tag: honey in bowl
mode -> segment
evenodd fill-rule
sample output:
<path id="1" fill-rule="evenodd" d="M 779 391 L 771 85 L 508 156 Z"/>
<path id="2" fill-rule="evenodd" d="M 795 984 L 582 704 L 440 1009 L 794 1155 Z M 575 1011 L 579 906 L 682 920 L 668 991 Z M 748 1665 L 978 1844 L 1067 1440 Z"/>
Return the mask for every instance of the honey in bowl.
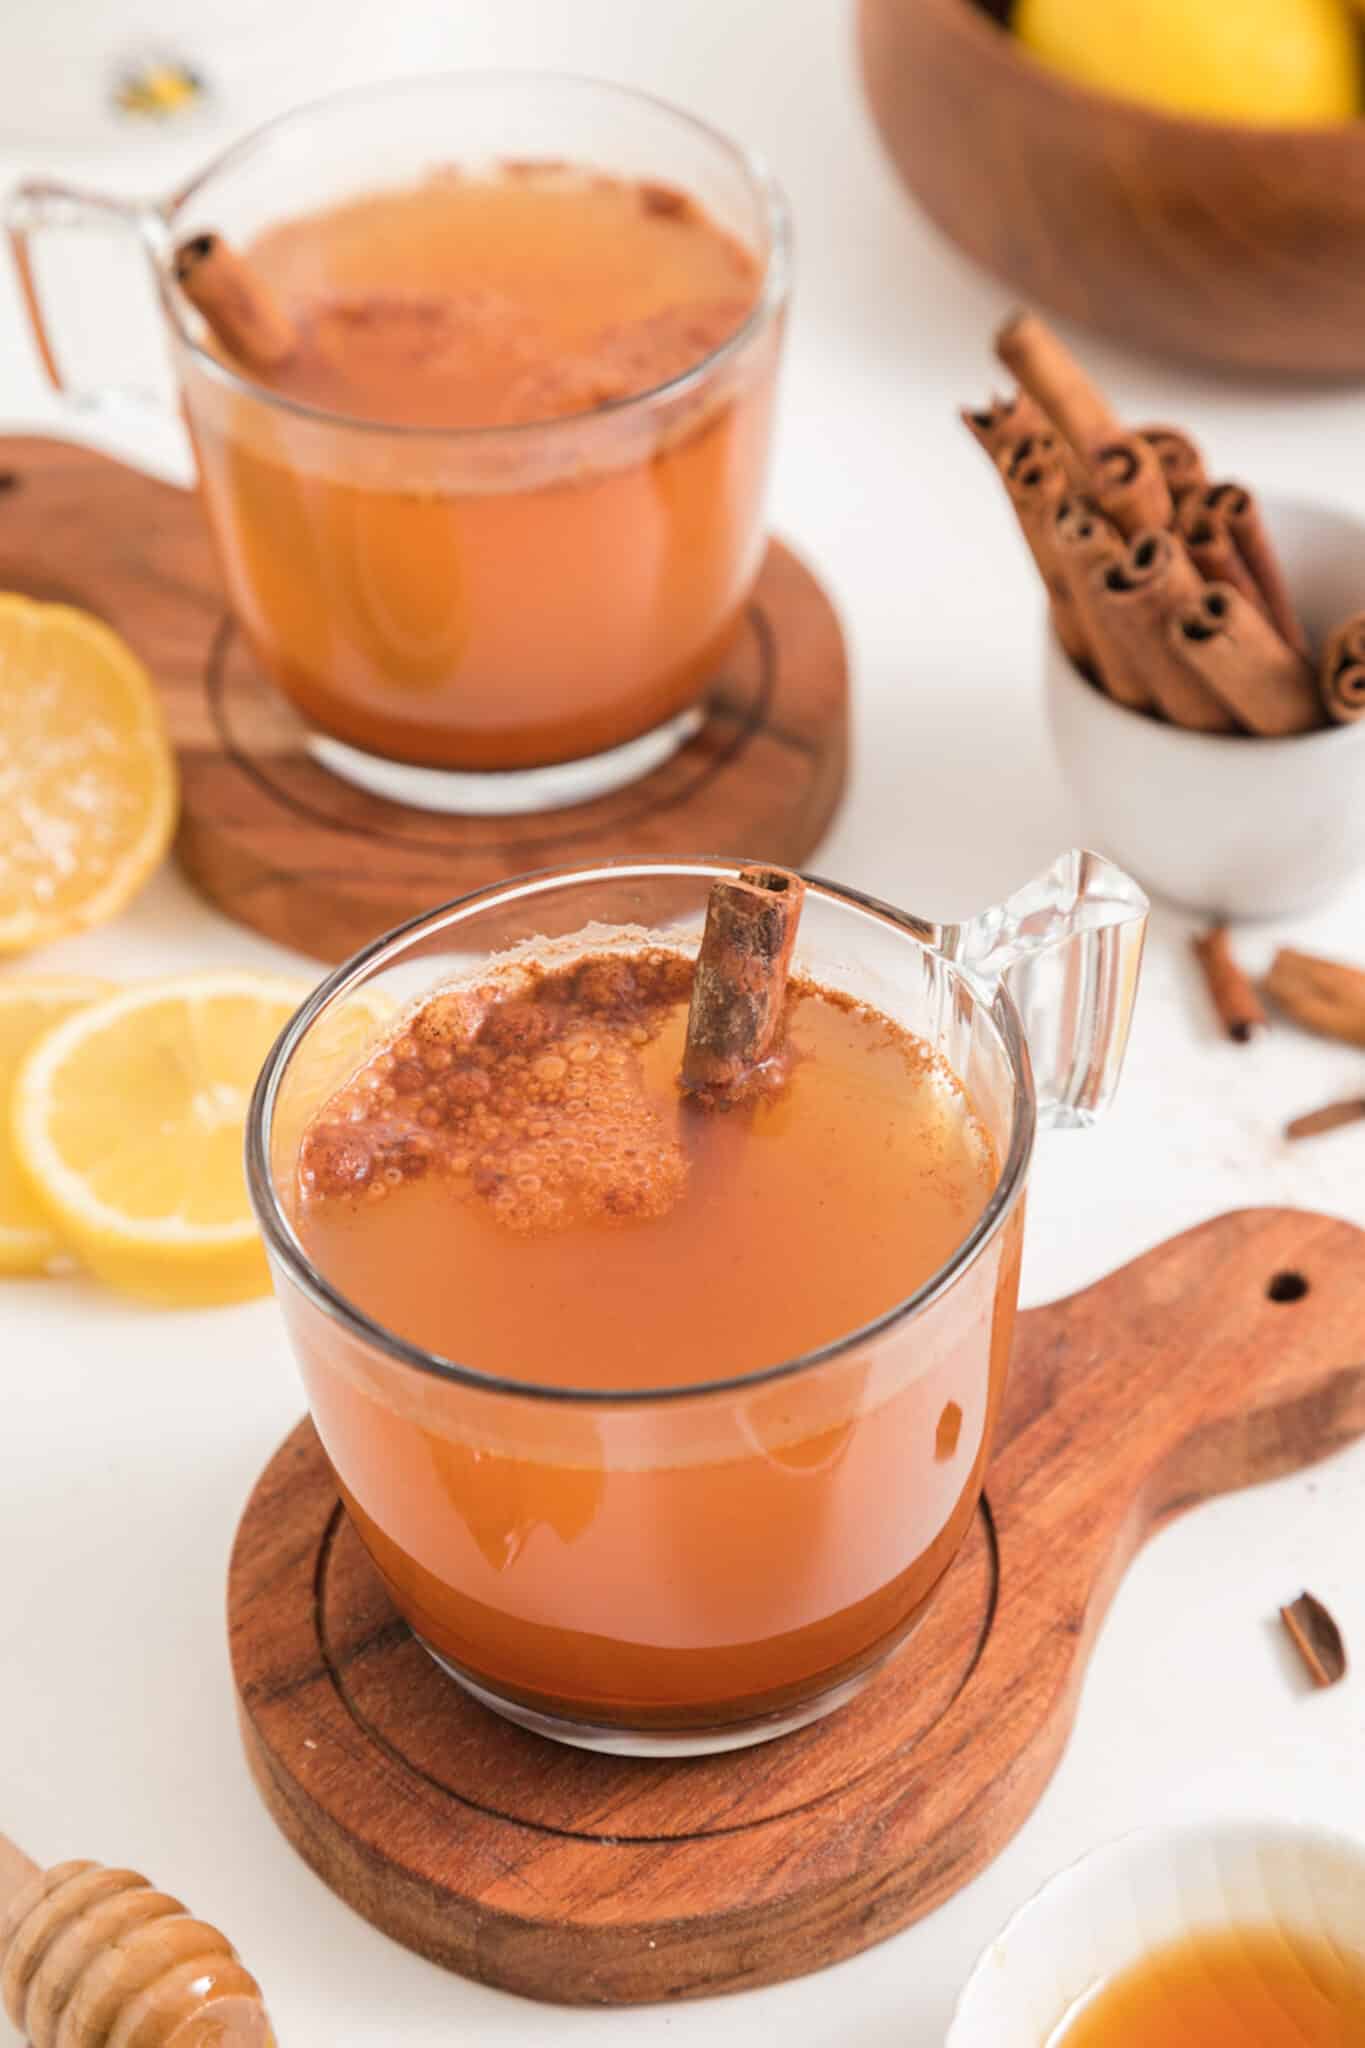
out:
<path id="1" fill-rule="evenodd" d="M 778 332 L 772 325 L 697 388 L 666 394 L 744 330 L 763 286 L 757 255 L 681 189 L 558 163 L 523 162 L 483 172 L 454 168 L 273 224 L 244 253 L 292 327 L 293 347 L 251 375 L 281 406 L 191 378 L 188 409 L 211 523 L 235 611 L 259 661 L 314 725 L 372 756 L 458 770 L 516 770 L 590 757 L 658 727 L 698 698 L 732 641 L 762 553 L 761 509 Z M 642 411 L 621 402 L 664 391 Z"/>
<path id="2" fill-rule="evenodd" d="M 932 1048 L 873 1007 L 804 978 L 788 984 L 782 1058 L 742 1101 L 703 1107 L 679 1088 L 693 961 L 649 943 L 434 993 L 406 1014 L 387 1044 L 313 1119 L 299 1148 L 294 1224 L 313 1267 L 372 1320 L 438 1357 L 507 1381 L 622 1396 L 712 1384 L 792 1362 L 878 1322 L 949 1262 L 980 1219 L 1000 1174 L 995 1147 L 960 1081 Z M 306 1307 L 286 1301 L 315 1419 L 357 1526 L 402 1612 L 446 1663 L 490 1692 L 559 1719 L 632 1727 L 747 1721 L 834 1686 L 881 1660 L 915 1623 L 957 1550 L 978 1494 L 1009 1346 L 1017 1284 L 1018 1214 L 924 1320 L 903 1319 L 874 1347 L 741 1392 L 633 1411 L 495 1399 L 458 1383 L 382 1368 Z"/>
<path id="3" fill-rule="evenodd" d="M 1250 1926 L 1199 1933 L 1160 1947 L 1103 1985 L 1056 2031 L 1046 2048 L 1202 2048 L 1360 2048 L 1365 2041 L 1365 1952 L 1350 1955 L 1328 1939 L 1277 1926 Z"/>

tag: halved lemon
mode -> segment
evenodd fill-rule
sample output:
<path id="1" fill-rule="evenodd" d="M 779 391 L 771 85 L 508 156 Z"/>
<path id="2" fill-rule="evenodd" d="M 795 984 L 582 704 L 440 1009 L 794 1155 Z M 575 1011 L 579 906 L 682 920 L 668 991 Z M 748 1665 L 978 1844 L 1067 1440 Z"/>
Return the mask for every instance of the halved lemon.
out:
<path id="1" fill-rule="evenodd" d="M 112 984 L 87 977 L 27 977 L 0 981 L 0 1113 L 7 1108 L 16 1072 L 33 1043 L 66 1015 L 111 993 Z M 0 1125 L 0 1273 L 41 1272 L 61 1251 L 60 1239 L 28 1184 L 12 1149 L 7 1118 Z"/>
<path id="2" fill-rule="evenodd" d="M 157 867 L 169 843 L 176 814 L 177 778 L 160 706 L 148 672 L 111 628 L 78 609 L 0 593 L 0 952 L 17 952 L 105 920 L 123 907 Z"/>
<path id="3" fill-rule="evenodd" d="M 194 1305 L 245 1299 L 268 1290 L 268 1268 L 247 1198 L 242 1162 L 243 1127 L 252 1087 L 272 1042 L 308 990 L 287 979 L 243 972 L 219 972 L 136 985 L 68 1016 L 34 1044 L 16 1075 L 12 1106 L 13 1147 L 31 1188 L 58 1235 L 98 1276 L 125 1292 L 165 1305 Z"/>

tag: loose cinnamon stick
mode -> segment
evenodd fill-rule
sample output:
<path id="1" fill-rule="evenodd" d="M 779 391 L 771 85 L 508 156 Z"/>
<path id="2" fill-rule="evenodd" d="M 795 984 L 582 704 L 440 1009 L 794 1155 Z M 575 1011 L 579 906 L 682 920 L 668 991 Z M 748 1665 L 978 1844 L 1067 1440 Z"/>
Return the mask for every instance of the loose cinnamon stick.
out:
<path id="1" fill-rule="evenodd" d="M 1280 1608 L 1281 1619 L 1315 1685 L 1323 1689 L 1339 1682 L 1346 1676 L 1348 1664 L 1344 1641 L 1337 1623 L 1325 1605 L 1306 1590 L 1292 1603 Z"/>
<path id="2" fill-rule="evenodd" d="M 1211 998 L 1225 1033 L 1236 1043 L 1247 1043 L 1267 1022 L 1266 1012 L 1249 977 L 1233 955 L 1227 927 L 1220 926 L 1192 940 L 1192 947 L 1202 969 Z"/>
<path id="3" fill-rule="evenodd" d="M 1063 343 L 1035 313 L 1021 312 L 1013 316 L 998 332 L 995 348 L 1000 359 L 1076 451 L 1088 461 L 1096 449 L 1124 434 L 1123 423 Z"/>
<path id="4" fill-rule="evenodd" d="M 1061 643 L 1071 660 L 1085 666 L 1090 656 L 1090 643 L 1071 588 L 1060 567 L 1054 533 L 1057 512 L 1068 497 L 1071 488 L 1052 433 L 1029 436 L 1002 456 L 998 465 L 1022 530 L 1049 595 L 1054 623 Z"/>
<path id="5" fill-rule="evenodd" d="M 1331 960 L 1290 949 L 1281 949 L 1276 955 L 1264 984 L 1266 993 L 1296 1021 L 1317 1033 L 1352 1044 L 1365 1046 L 1365 971 Z"/>
<path id="6" fill-rule="evenodd" d="M 1139 435 L 1126 434 L 1098 448 L 1092 459 L 1092 491 L 1099 508 L 1128 539 L 1144 529 L 1171 526 L 1175 512 L 1170 489 L 1155 449 Z"/>
<path id="7" fill-rule="evenodd" d="M 1027 393 L 1020 391 L 1007 398 L 993 397 L 988 407 L 976 410 L 963 409 L 960 416 L 969 431 L 994 462 L 1027 437 L 1048 431 L 1048 420 Z"/>
<path id="8" fill-rule="evenodd" d="M 1365 715 L 1365 612 L 1346 620 L 1330 637 L 1324 651 L 1319 673 L 1319 693 L 1328 716 L 1334 723 L 1351 723 Z"/>
<path id="9" fill-rule="evenodd" d="M 1307 641 L 1253 495 L 1239 484 L 1222 482 L 1186 497 L 1180 505 L 1178 526 L 1202 575 L 1210 582 L 1229 583 L 1258 606 L 1290 647 L 1306 653 Z"/>
<path id="10" fill-rule="evenodd" d="M 1355 1098 L 1329 1104 L 1320 1109 L 1294 1118 L 1285 1128 L 1285 1138 L 1296 1141 L 1325 1134 L 1355 1122 L 1365 1120 L 1365 1098 Z"/>
<path id="11" fill-rule="evenodd" d="M 1153 425 L 1138 430 L 1142 439 L 1152 447 L 1159 461 L 1173 500 L 1178 502 L 1189 492 L 1203 490 L 1209 482 L 1202 453 L 1192 438 L 1179 429 L 1168 425 Z"/>
<path id="12" fill-rule="evenodd" d="M 173 268 L 176 281 L 229 356 L 254 371 L 276 369 L 293 354 L 298 342 L 294 327 L 267 284 L 257 275 L 252 266 L 219 235 L 206 233 L 187 240 L 176 249 Z"/>
<path id="13" fill-rule="evenodd" d="M 1109 692 L 1131 708 L 1157 710 L 1172 722 L 1193 731 L 1224 732 L 1235 730 L 1235 721 L 1221 700 L 1186 667 L 1171 644 L 1167 627 L 1172 614 L 1200 590 L 1198 574 L 1179 540 L 1170 532 L 1154 530 L 1137 536 L 1119 563 L 1092 576 L 1086 595 L 1085 616 Z"/>
<path id="14" fill-rule="evenodd" d="M 1252 602 L 1229 585 L 1214 585 L 1177 611 L 1169 623 L 1169 642 L 1178 660 L 1233 714 L 1236 723 L 1250 732 L 1265 737 L 1285 737 L 1311 730 L 1323 724 L 1323 713 L 1311 669 L 1303 656 L 1288 646 Z"/>
<path id="15" fill-rule="evenodd" d="M 707 1102 L 738 1100 L 747 1082 L 782 1048 L 787 980 L 806 886 L 799 876 L 782 869 L 758 867 L 743 869 L 735 880 L 718 880 L 710 891 L 704 932 L 693 980 L 682 1072 L 682 1087 Z"/>

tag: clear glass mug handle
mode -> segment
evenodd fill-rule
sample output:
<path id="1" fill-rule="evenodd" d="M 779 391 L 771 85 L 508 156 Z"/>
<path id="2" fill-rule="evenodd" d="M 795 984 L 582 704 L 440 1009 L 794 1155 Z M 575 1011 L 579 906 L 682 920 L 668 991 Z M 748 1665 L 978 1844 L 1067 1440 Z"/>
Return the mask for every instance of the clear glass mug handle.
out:
<path id="1" fill-rule="evenodd" d="M 1071 1128 L 1092 1123 L 1108 1106 L 1119 1080 L 1136 996 L 1149 909 L 1145 893 L 1120 868 L 1096 853 L 1074 849 L 998 906 L 961 925 L 935 927 L 935 943 L 990 997 L 1003 983 L 1020 1011 L 1034 1069 L 1040 1125 Z"/>
<path id="2" fill-rule="evenodd" d="M 166 229 L 163 214 L 155 206 L 125 201 L 48 179 L 24 181 L 6 200 L 4 220 L 35 345 L 46 374 L 54 389 L 72 406 L 84 410 L 107 410 L 128 405 L 167 413 L 167 391 L 150 383 L 110 383 L 73 376 L 68 371 L 39 278 L 34 245 L 43 233 L 99 232 L 135 238 L 154 268 L 164 251 Z"/>

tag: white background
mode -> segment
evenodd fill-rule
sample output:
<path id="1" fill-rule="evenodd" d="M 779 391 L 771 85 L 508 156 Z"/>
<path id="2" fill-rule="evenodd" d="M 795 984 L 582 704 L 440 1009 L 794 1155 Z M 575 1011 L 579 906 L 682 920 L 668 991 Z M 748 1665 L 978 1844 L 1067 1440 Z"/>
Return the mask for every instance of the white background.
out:
<path id="1" fill-rule="evenodd" d="M 1205 1508 L 1156 1540 L 1129 1575 L 1101 1637 L 1069 1753 L 1034 1817 L 988 1873 L 923 1925 L 820 1977 L 711 2004 L 606 2015 L 539 2008 L 438 1973 L 370 1929 L 323 1890 L 265 1818 L 239 1756 L 222 1613 L 227 1548 L 248 1487 L 303 1405 L 273 1304 L 173 1315 L 128 1306 L 78 1279 L 3 1284 L 0 1320 L 0 1824 L 45 1862 L 80 1853 L 144 1867 L 228 1931 L 265 1984 L 284 2048 L 397 2048 L 398 2043 L 571 2044 L 938 2044 L 971 1959 L 1008 1913 L 1048 1874 L 1106 1836 L 1157 1817 L 1214 1812 L 1310 1814 L 1365 1833 L 1365 1671 L 1331 1694 L 1308 1696 L 1270 1625 L 1277 1605 L 1307 1583 L 1328 1600 L 1365 1661 L 1364 1448 L 1304 1476 Z M 643 83 L 706 115 L 768 154 L 793 201 L 800 261 L 773 494 L 774 523 L 820 566 L 846 617 L 856 676 L 855 771 L 846 809 L 813 866 L 933 916 L 959 916 L 1006 892 L 1072 840 L 1074 825 L 1049 756 L 1038 696 L 1039 600 L 1001 497 L 954 415 L 992 385 L 987 340 L 1007 298 L 940 244 L 894 186 L 860 102 L 848 9 L 834 0 L 467 0 L 453 7 L 336 4 L 320 50 L 259 35 L 258 69 L 199 138 L 130 139 L 95 153 L 0 140 L 0 169 L 65 169 L 134 193 L 162 190 L 233 132 L 339 78 L 504 61 L 572 68 Z M 1102 1131 L 1048 1142 L 1034 1172 L 1025 1292 L 1031 1302 L 1071 1290 L 1181 1227 L 1246 1202 L 1298 1203 L 1365 1220 L 1365 1134 L 1353 1130 L 1292 1150 L 1277 1134 L 1286 1115 L 1361 1088 L 1361 1056 L 1284 1030 L 1246 1050 L 1217 1039 L 1188 959 L 1189 919 L 1158 909 L 1123 1099 Z M 1182 421 L 1207 441 L 1219 469 L 1365 511 L 1365 392 L 1297 392 L 1219 381 L 1089 345 L 1121 411 Z M 312 970 L 223 921 L 167 869 L 113 929 L 50 949 L 42 966 L 132 976 L 228 962 Z M 61 415 L 37 375 L 10 277 L 0 274 L 0 405 L 12 425 L 57 427 Z M 1365 961 L 1365 887 L 1313 917 L 1243 935 L 1247 960 L 1260 965 L 1279 938 Z M 68 38 L 38 63 L 38 8 L 11 11 L 0 43 L 13 139 L 25 51 L 47 75 L 83 48 Z M 165 463 L 177 459 L 170 428 L 107 438 Z M 161 25 L 190 27 L 168 0 Z M 1365 1330 L 1342 1331 L 1343 1362 Z"/>

